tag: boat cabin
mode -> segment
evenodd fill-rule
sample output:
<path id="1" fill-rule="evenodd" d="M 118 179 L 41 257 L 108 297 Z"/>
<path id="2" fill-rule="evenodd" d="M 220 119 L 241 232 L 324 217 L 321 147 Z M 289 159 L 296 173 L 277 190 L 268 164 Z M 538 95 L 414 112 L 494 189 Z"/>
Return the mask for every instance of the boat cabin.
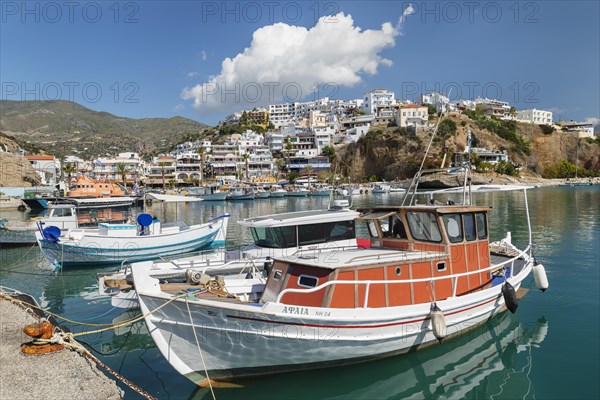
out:
<path id="1" fill-rule="evenodd" d="M 249 229 L 256 247 L 275 249 L 297 249 L 322 247 L 326 244 L 330 244 L 329 248 L 336 246 L 356 246 L 355 219 L 361 214 L 350 209 L 348 204 L 337 200 L 329 210 L 312 210 L 269 215 L 239 221 L 240 225 Z"/>
<path id="2" fill-rule="evenodd" d="M 493 277 L 489 270 L 475 272 L 490 267 L 487 214 L 489 207 L 464 206 L 410 206 L 362 209 L 363 214 L 356 221 L 365 221 L 370 238 L 370 248 L 341 251 L 316 252 L 300 255 L 294 258 L 275 259 L 261 302 L 278 301 L 289 305 L 340 308 L 402 306 L 433 302 L 474 292 L 491 286 Z M 465 274 L 458 277 L 442 278 L 457 274 Z"/>

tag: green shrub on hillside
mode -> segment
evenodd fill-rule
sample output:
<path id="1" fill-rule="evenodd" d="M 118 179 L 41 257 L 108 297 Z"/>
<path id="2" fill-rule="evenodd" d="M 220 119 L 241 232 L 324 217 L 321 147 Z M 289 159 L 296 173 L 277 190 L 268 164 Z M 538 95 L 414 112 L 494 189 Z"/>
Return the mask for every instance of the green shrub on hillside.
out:
<path id="1" fill-rule="evenodd" d="M 549 125 L 540 125 L 540 129 L 541 129 L 543 134 L 547 135 L 551 135 L 554 131 L 555 133 L 555 129 L 553 126 Z"/>
<path id="2" fill-rule="evenodd" d="M 575 178 L 577 170 L 577 176 L 582 178 L 587 177 L 596 177 L 600 176 L 600 171 L 591 169 L 580 168 L 576 168 L 575 164 L 572 163 L 567 160 L 563 160 L 544 169 L 543 174 L 544 178 L 552 179 L 556 179 Z"/>

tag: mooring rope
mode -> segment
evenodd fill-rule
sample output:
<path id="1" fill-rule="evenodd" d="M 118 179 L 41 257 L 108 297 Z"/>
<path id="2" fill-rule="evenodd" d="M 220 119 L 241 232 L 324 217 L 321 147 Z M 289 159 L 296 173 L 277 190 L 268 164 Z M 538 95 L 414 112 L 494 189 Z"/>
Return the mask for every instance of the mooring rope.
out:
<path id="1" fill-rule="evenodd" d="M 189 317 L 196 343 L 200 356 L 203 366 L 205 374 L 213 399 L 216 400 L 216 398 L 212 385 L 208 372 L 204 359 L 202 350 L 201 349 L 192 317 L 191 312 L 189 306 L 188 299 L 186 296 L 185 302 Z"/>

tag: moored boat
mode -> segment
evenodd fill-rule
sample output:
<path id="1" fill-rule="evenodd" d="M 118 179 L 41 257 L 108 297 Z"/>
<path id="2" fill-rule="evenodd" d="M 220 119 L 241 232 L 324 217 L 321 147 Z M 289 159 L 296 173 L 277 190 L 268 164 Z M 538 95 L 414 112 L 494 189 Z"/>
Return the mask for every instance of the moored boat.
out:
<path id="1" fill-rule="evenodd" d="M 304 197 L 308 196 L 310 192 L 308 189 L 301 187 L 289 187 L 287 191 L 286 196 L 291 197 Z"/>
<path id="2" fill-rule="evenodd" d="M 151 276 L 162 280 L 186 282 L 188 271 L 204 273 L 211 275 L 223 275 L 243 273 L 256 269 L 260 270 L 271 265 L 273 257 L 287 257 L 296 253 L 316 250 L 324 248 L 337 248 L 341 250 L 357 247 L 354 219 L 359 216 L 358 212 L 351 210 L 347 201 L 337 199 L 328 209 L 291 212 L 261 216 L 238 221 L 240 225 L 250 231 L 254 242 L 240 249 L 228 250 L 221 248 L 214 252 L 204 253 L 184 258 L 156 261 L 150 264 L 145 264 Z M 111 302 L 113 306 L 121 308 L 137 306 L 136 295 L 132 285 L 131 267 L 127 265 L 115 273 L 99 275 L 99 293 L 113 296 Z"/>
<path id="3" fill-rule="evenodd" d="M 372 193 L 375 194 L 389 193 L 391 188 L 391 186 L 387 184 L 383 183 L 382 183 L 375 185 L 372 190 Z"/>
<path id="4" fill-rule="evenodd" d="M 514 312 L 518 304 L 515 292 L 537 266 L 532 254 L 531 231 L 524 188 L 526 217 L 529 228 L 529 244 L 522 250 L 512 244 L 510 232 L 499 242 L 489 243 L 488 207 L 472 205 L 470 200 L 460 205 L 452 203 L 413 204 L 363 209 L 360 219 L 368 226 L 370 249 L 316 250 L 275 258 L 266 283 L 246 297 L 259 299 L 249 302 L 223 298 L 204 292 L 193 296 L 179 297 L 148 274 L 146 269 L 134 266 L 132 273 L 142 312 L 151 335 L 163 355 L 177 371 L 199 385 L 243 377 L 346 364 L 387 357 L 426 347 L 471 330 L 507 308 Z M 417 189 L 415 184 L 412 192 L 405 199 L 414 199 Z"/>
<path id="5" fill-rule="evenodd" d="M 285 196 L 286 195 L 286 191 L 279 185 L 277 184 L 273 184 L 275 185 L 271 185 L 270 190 L 270 197 L 273 198 L 281 198 Z"/>
<path id="6" fill-rule="evenodd" d="M 254 190 L 248 187 L 237 187 L 232 189 L 231 190 L 227 196 L 227 200 L 234 200 L 232 201 L 241 200 L 254 200 L 256 196 Z"/>
<path id="7" fill-rule="evenodd" d="M 223 244 L 229 215 L 225 214 L 206 223 L 189 226 L 180 221 L 163 224 L 157 219 L 148 214 L 140 214 L 137 219 L 137 224 L 116 224 L 100 223 L 98 229 L 69 229 L 64 235 L 59 228 L 54 226 L 49 226 L 36 232 L 36 239 L 44 255 L 49 262 L 59 267 L 84 266 L 100 266 L 120 263 L 126 260 L 130 262 L 155 259 L 160 257 L 180 255 L 210 246 L 215 242 Z"/>

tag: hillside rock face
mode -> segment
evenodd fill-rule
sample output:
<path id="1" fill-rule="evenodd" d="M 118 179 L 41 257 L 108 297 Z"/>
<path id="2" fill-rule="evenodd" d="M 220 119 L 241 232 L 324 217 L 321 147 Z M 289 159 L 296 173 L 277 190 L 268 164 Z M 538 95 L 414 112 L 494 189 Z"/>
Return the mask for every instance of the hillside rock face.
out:
<path id="1" fill-rule="evenodd" d="M 4 152 L 0 152 L 0 186 L 9 187 L 27 187 L 40 185 L 41 181 L 40 176 L 35 171 L 28 160 L 24 157 L 16 154 Z"/>
<path id="2" fill-rule="evenodd" d="M 445 166 L 450 166 L 452 154 L 460 154 L 464 152 L 467 136 L 467 129 L 471 127 L 473 147 L 481 147 L 490 150 L 507 150 L 511 160 L 523 167 L 522 174 L 542 174 L 545 168 L 562 160 L 567 160 L 573 163 L 577 162 L 577 147 L 579 142 L 579 168 L 600 168 L 600 146 L 596 143 L 590 143 L 584 139 L 579 139 L 569 133 L 555 132 L 546 136 L 537 125 L 517 123 L 517 130 L 525 139 L 531 142 L 531 151 L 528 155 L 516 148 L 514 143 L 504 139 L 494 133 L 479 127 L 465 115 L 453 114 L 446 118 L 456 122 L 456 134 L 434 138 L 428 157 L 425 161 L 424 168 L 440 168 L 444 155 L 444 146 L 448 151 Z M 374 126 L 359 142 L 339 147 L 333 169 L 354 181 L 373 176 L 390 181 L 412 178 L 420 166 L 426 149 L 431 139 L 430 132 L 419 132 L 415 135 L 397 128 L 380 127 Z M 486 174 L 476 179 L 482 183 L 512 183 L 515 179 L 495 174 Z"/>

